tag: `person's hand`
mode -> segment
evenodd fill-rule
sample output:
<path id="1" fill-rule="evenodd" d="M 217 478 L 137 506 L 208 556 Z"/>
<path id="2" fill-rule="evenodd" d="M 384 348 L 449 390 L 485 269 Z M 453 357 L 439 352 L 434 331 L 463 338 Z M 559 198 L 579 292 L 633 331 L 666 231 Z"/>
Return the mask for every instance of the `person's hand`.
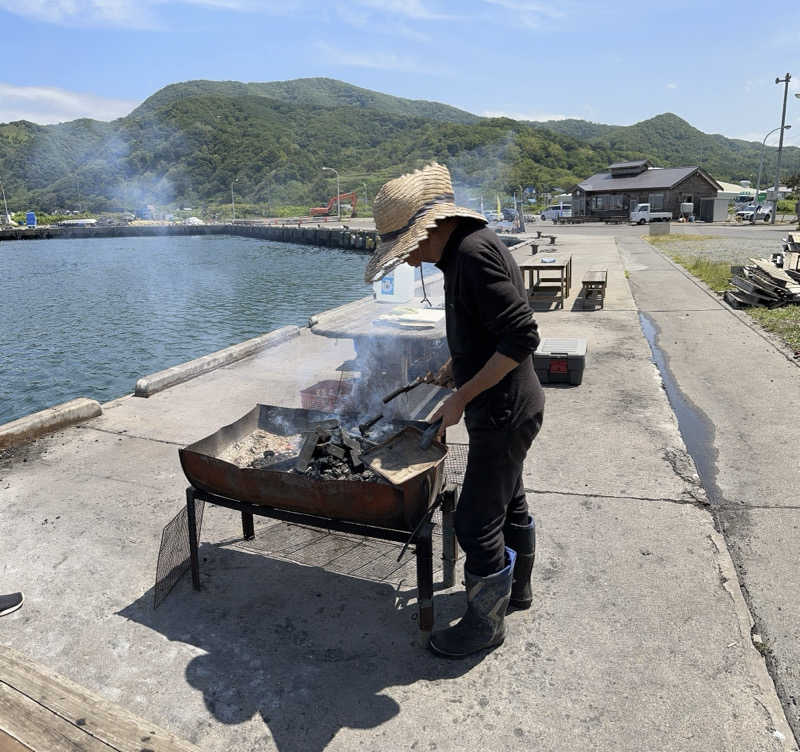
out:
<path id="1" fill-rule="evenodd" d="M 430 372 L 426 376 L 425 382 L 447 388 L 454 388 L 455 385 L 452 368 L 452 358 L 450 358 L 442 367 L 437 370 L 435 374 Z"/>
<path id="2" fill-rule="evenodd" d="M 465 408 L 465 404 L 459 392 L 455 392 L 447 398 L 429 420 L 431 424 L 442 418 L 442 423 L 437 434 L 437 439 L 441 438 L 445 431 L 450 426 L 455 425 L 461 420 Z"/>

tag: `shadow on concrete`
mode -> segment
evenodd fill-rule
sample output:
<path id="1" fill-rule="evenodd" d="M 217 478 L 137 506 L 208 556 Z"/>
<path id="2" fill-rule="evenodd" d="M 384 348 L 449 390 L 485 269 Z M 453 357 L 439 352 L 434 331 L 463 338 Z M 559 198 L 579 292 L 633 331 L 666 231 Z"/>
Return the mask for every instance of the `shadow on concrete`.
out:
<path id="1" fill-rule="evenodd" d="M 221 544 L 203 544 L 200 549 L 203 590 L 195 593 L 187 574 L 158 610 L 154 610 L 152 589 L 118 613 L 122 616 L 156 631 L 172 641 L 184 642 L 204 652 L 190 660 L 186 670 L 186 682 L 202 694 L 208 711 L 222 724 L 241 724 L 260 714 L 280 752 L 313 752 L 324 749 L 340 728 L 374 729 L 402 712 L 401 704 L 381 691 L 390 687 L 407 687 L 420 680 L 446 680 L 463 675 L 481 660 L 483 654 L 458 662 L 438 658 L 425 649 L 416 622 L 415 588 L 361 579 L 267 557 Z M 435 602 L 437 627 L 459 616 L 464 606 L 463 591 L 436 595 Z"/>
<path id="2" fill-rule="evenodd" d="M 529 304 L 532 311 L 540 313 L 552 311 L 562 310 L 560 295 L 558 291 L 550 292 L 550 290 L 543 290 L 538 293 L 538 297 L 534 299 L 529 298 Z"/>

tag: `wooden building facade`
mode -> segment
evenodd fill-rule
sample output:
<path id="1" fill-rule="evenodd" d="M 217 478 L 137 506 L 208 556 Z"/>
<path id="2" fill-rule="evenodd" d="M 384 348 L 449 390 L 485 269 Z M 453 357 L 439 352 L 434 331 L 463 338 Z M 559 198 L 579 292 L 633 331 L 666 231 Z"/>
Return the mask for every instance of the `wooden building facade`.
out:
<path id="1" fill-rule="evenodd" d="M 715 198 L 721 187 L 709 174 L 700 167 L 656 168 L 648 160 L 611 164 L 607 171 L 593 175 L 572 188 L 572 216 L 594 216 L 602 218 L 626 216 L 640 203 L 650 203 L 652 211 L 670 211 L 674 219 L 679 217 L 681 203 L 693 203 L 697 209 L 702 198 Z"/>

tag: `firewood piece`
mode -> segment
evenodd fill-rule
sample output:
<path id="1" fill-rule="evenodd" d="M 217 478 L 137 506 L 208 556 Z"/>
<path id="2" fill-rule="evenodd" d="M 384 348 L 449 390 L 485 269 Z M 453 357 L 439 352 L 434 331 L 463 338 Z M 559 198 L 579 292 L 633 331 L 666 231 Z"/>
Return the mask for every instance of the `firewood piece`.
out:
<path id="1" fill-rule="evenodd" d="M 316 429 L 307 433 L 303 444 L 294 467 L 295 471 L 301 473 L 305 472 L 313 456 L 319 440 L 319 435 Z"/>
<path id="2" fill-rule="evenodd" d="M 344 430 L 341 431 L 341 444 L 351 450 L 361 450 L 361 445 L 357 439 L 351 436 Z"/>
<path id="3" fill-rule="evenodd" d="M 359 472 L 364 469 L 364 464 L 361 458 L 361 453 L 359 449 L 350 448 L 350 463 L 352 467 L 355 472 Z"/>
<path id="4" fill-rule="evenodd" d="M 328 441 L 317 445 L 317 451 L 320 456 L 328 455 L 342 460 L 346 459 L 347 451 L 344 447 L 340 446 L 332 441 Z"/>

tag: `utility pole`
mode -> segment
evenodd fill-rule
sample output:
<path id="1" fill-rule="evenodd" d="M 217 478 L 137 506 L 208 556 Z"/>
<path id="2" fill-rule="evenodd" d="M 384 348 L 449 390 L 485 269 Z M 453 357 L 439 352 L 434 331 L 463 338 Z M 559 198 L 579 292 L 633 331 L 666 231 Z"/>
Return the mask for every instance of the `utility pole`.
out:
<path id="1" fill-rule="evenodd" d="M 780 136 L 777 159 L 776 176 L 774 188 L 775 189 L 774 204 L 771 214 L 771 224 L 774 224 L 777 212 L 778 200 L 778 192 L 780 185 L 780 171 L 785 125 L 786 109 L 788 90 L 788 85 L 791 79 L 791 75 L 787 72 L 785 78 L 781 79 L 776 77 L 775 82 L 777 84 L 784 83 L 785 87 L 784 92 L 782 114 Z"/>

